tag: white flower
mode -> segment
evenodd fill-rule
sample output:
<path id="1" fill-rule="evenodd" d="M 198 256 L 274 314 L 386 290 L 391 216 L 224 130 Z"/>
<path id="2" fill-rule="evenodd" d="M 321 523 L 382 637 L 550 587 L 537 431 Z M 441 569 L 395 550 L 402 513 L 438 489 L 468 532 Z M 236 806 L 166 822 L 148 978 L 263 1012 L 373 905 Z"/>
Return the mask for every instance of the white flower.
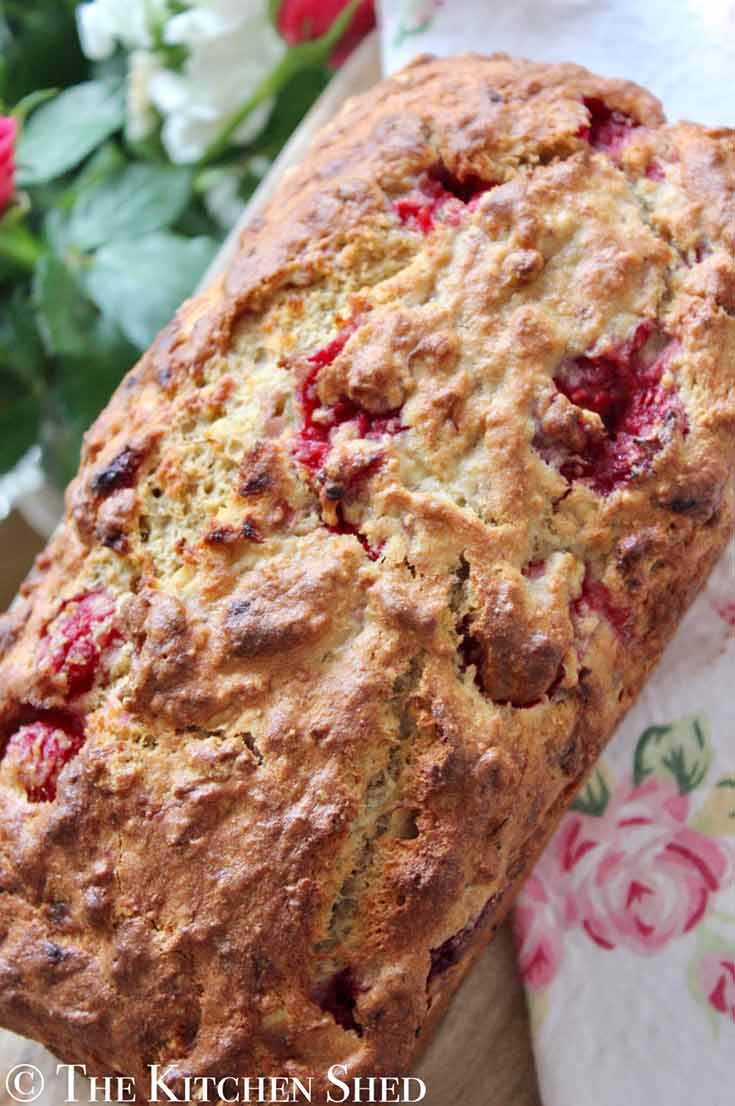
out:
<path id="1" fill-rule="evenodd" d="M 127 109 L 126 134 L 132 142 L 140 141 L 147 137 L 155 128 L 158 117 L 150 96 L 150 85 L 153 78 L 162 70 L 155 54 L 145 50 L 139 49 L 131 52 L 128 60 L 127 83 Z"/>
<path id="2" fill-rule="evenodd" d="M 166 71 L 155 74 L 150 83 L 151 98 L 164 119 L 162 140 L 171 161 L 183 163 L 198 160 L 217 137 L 230 116 L 249 99 L 283 55 L 285 46 L 267 19 L 264 4 L 258 0 L 199 0 L 186 11 L 172 17 L 165 26 L 164 39 L 167 44 L 187 47 L 187 56 L 180 72 Z M 268 101 L 258 105 L 244 120 L 233 137 L 236 141 L 246 142 L 255 137 L 267 119 L 272 103 Z"/>
<path id="3" fill-rule="evenodd" d="M 85 54 L 94 60 L 110 56 L 120 45 L 131 53 L 128 62 L 127 135 L 134 141 L 145 137 L 155 128 L 158 113 L 162 118 L 161 138 L 169 158 L 178 164 L 198 161 L 220 134 L 229 119 L 250 100 L 258 88 L 282 57 L 286 47 L 268 19 L 264 0 L 183 0 L 186 9 L 170 15 L 170 0 L 89 0 L 76 8 L 80 41 Z M 232 136 L 234 142 L 247 143 L 263 128 L 273 104 L 269 98 L 250 111 Z M 172 68 L 166 49 L 154 50 L 154 29 L 159 31 L 165 47 L 183 47 L 185 55 L 180 67 Z"/>
<path id="4" fill-rule="evenodd" d="M 99 0 L 85 4 L 76 9 L 76 19 L 81 48 L 85 55 L 94 60 L 98 60 L 108 57 L 115 49 L 116 36 L 111 27 L 105 11 Z"/>
<path id="5" fill-rule="evenodd" d="M 101 60 L 111 55 L 120 43 L 126 49 L 151 46 L 151 26 L 166 14 L 167 0 L 92 0 L 77 6 L 76 17 L 81 48 L 85 55 L 93 60 Z"/>

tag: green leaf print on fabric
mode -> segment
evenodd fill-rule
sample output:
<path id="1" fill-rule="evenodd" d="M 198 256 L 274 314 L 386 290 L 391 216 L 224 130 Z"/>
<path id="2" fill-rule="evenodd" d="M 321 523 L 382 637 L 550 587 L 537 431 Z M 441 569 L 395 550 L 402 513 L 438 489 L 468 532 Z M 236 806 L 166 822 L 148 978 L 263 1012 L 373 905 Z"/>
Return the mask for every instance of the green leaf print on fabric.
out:
<path id="1" fill-rule="evenodd" d="M 728 1021 L 735 1024 L 735 945 L 703 925 L 698 929 L 696 950 L 689 964 L 688 973 L 689 990 L 697 1002 L 707 1014 L 714 1037 L 718 1040 L 721 1030 Z"/>
<path id="2" fill-rule="evenodd" d="M 640 737 L 635 750 L 633 774 L 635 786 L 641 784 L 646 777 L 652 774 L 669 774 L 673 776 L 681 794 L 687 794 L 702 784 L 710 767 L 712 756 L 706 733 L 706 721 L 700 716 L 691 716 L 678 722 L 667 725 L 654 725 L 647 728 Z"/>
<path id="3" fill-rule="evenodd" d="M 423 33 L 431 26 L 438 11 L 442 4 L 443 0 L 404 0 L 398 19 L 394 42 L 394 46 L 398 47 L 408 38 Z"/>
<path id="4" fill-rule="evenodd" d="M 610 790 L 601 770 L 597 769 L 589 779 L 571 806 L 571 810 L 599 817 L 603 815 L 610 799 Z"/>
<path id="5" fill-rule="evenodd" d="M 713 836 L 728 836 L 735 835 L 735 777 L 730 775 L 722 778 L 715 784 L 698 814 L 696 820 L 696 825 L 698 829 Z"/>

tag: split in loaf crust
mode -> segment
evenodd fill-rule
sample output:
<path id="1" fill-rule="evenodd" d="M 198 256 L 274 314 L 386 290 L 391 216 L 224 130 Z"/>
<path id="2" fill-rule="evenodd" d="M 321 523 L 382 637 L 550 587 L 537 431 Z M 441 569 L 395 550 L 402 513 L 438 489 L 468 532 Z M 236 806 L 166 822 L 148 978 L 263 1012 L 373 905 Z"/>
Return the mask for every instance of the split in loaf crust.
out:
<path id="1" fill-rule="evenodd" d="M 573 793 L 640 688 L 732 530 L 735 456 L 735 131 L 665 124 L 658 103 L 639 87 L 569 66 L 470 56 L 444 61 L 423 59 L 345 107 L 244 238 L 235 264 L 204 294 L 185 304 L 88 433 L 65 520 L 1 624 L 0 1020 L 94 1071 L 143 1075 L 153 1061 L 174 1075 L 288 1074 L 320 1080 L 331 1064 L 344 1062 L 350 1075 L 405 1071 L 476 952 L 487 940 Z"/>

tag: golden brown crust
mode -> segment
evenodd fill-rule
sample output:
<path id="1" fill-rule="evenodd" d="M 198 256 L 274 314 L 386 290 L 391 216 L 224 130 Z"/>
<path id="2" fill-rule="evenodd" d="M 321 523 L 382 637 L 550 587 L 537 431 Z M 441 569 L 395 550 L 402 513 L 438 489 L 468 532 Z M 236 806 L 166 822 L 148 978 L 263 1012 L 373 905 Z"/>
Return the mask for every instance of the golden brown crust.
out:
<path id="1" fill-rule="evenodd" d="M 68 494 L 68 517 L 0 628 L 3 822 L 0 832 L 0 1014 L 5 1024 L 96 1070 L 140 1074 L 154 1060 L 173 1074 L 289 1074 L 321 1080 L 331 1063 L 345 1063 L 350 1075 L 405 1070 L 597 754 L 642 685 L 733 528 L 735 447 L 735 132 L 664 124 L 658 103 L 635 85 L 596 77 L 577 67 L 468 56 L 450 61 L 423 59 L 343 109 L 244 240 L 234 266 L 203 295 L 188 302 L 121 387 L 86 438 L 81 469 Z M 32 772 L 47 773 L 31 795 Z"/>

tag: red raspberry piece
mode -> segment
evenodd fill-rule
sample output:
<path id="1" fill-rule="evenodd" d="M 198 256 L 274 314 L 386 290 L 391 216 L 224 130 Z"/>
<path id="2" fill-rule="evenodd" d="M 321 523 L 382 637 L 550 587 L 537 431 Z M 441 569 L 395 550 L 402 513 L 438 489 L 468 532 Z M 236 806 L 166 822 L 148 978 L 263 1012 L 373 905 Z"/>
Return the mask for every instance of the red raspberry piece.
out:
<path id="1" fill-rule="evenodd" d="M 369 543 L 366 537 L 359 529 L 356 525 L 350 522 L 345 519 L 340 505 L 337 509 L 337 516 L 338 520 L 336 525 L 327 525 L 327 528 L 331 533 L 351 535 L 356 537 L 365 550 L 368 556 L 372 561 L 376 561 L 380 555 L 380 551 L 373 548 Z"/>
<path id="2" fill-rule="evenodd" d="M 421 183 L 406 196 L 394 202 L 394 210 L 403 224 L 424 234 L 430 233 L 434 226 L 434 215 L 445 199 L 449 198 L 436 182 L 427 181 Z"/>
<path id="3" fill-rule="evenodd" d="M 342 330 L 332 341 L 309 356 L 308 360 L 312 367 L 299 387 L 298 397 L 303 419 L 303 424 L 296 437 L 292 450 L 293 455 L 312 475 L 322 467 L 331 447 L 331 435 L 338 426 L 354 421 L 359 437 L 376 440 L 386 435 L 394 435 L 405 429 L 400 422 L 400 409 L 392 410 L 379 415 L 369 412 L 345 396 L 329 407 L 323 407 L 317 389 L 317 381 L 321 369 L 332 364 L 358 325 L 354 322 Z M 320 418 L 315 418 L 316 411 L 320 411 Z M 367 466 L 364 475 L 368 475 Z"/>
<path id="4" fill-rule="evenodd" d="M 323 465 L 329 450 L 328 436 L 323 432 L 321 427 L 304 426 L 299 432 L 292 448 L 293 456 L 312 474 L 317 472 Z"/>
<path id="5" fill-rule="evenodd" d="M 323 466 L 330 451 L 333 432 L 341 425 L 352 423 L 361 439 L 378 440 L 384 436 L 398 434 L 406 428 L 401 425 L 399 408 L 377 415 L 366 410 L 347 397 L 343 397 L 331 406 L 323 406 L 316 387 L 320 370 L 334 362 L 358 324 L 353 322 L 339 333 L 332 341 L 309 356 L 308 360 L 312 367 L 299 387 L 298 397 L 304 423 L 296 435 L 291 452 L 313 477 Z M 376 561 L 380 552 L 373 549 L 357 526 L 347 521 L 338 505 L 337 512 L 338 523 L 326 527 L 333 533 L 353 535 L 358 539 L 371 559 Z M 379 468 L 383 459 L 380 455 L 368 461 L 354 475 L 344 490 L 353 492 L 356 485 L 367 478 Z"/>
<path id="6" fill-rule="evenodd" d="M 334 362 L 346 344 L 350 336 L 354 333 L 357 328 L 357 323 L 353 321 L 342 329 L 327 345 L 319 349 L 308 357 L 308 361 L 313 365 L 319 368 L 326 366 Z"/>
<path id="7" fill-rule="evenodd" d="M 609 622 L 618 637 L 625 641 L 628 637 L 629 631 L 630 613 L 628 609 L 617 606 L 613 601 L 609 590 L 601 581 L 593 579 L 588 570 L 584 577 L 581 594 L 573 604 L 573 612 L 578 616 L 584 613 L 585 607 L 599 614 Z"/>
<path id="8" fill-rule="evenodd" d="M 449 202 L 456 198 L 437 181 L 425 176 L 419 180 L 416 187 L 404 197 L 394 202 L 394 209 L 401 222 L 414 230 L 427 234 L 434 229 L 436 213 Z M 448 222 L 456 224 L 459 219 L 460 213 L 456 206 L 444 212 Z"/>
<path id="9" fill-rule="evenodd" d="M 39 669 L 50 669 L 53 674 L 61 677 L 65 684 L 67 697 L 71 698 L 89 691 L 94 682 L 103 652 L 121 640 L 121 634 L 115 623 L 115 604 L 109 593 L 101 588 L 83 593 L 65 601 L 57 617 L 47 628 L 39 650 Z"/>
<path id="10" fill-rule="evenodd" d="M 55 800 L 59 772 L 81 749 L 85 738 L 83 726 L 80 720 L 67 712 L 57 711 L 39 712 L 35 720 L 20 726 L 8 740 L 3 756 L 24 788 L 30 802 L 46 802 Z"/>
<path id="11" fill-rule="evenodd" d="M 580 129 L 578 136 L 587 141 L 595 149 L 606 154 L 615 162 L 619 162 L 623 147 L 630 137 L 631 131 L 640 125 L 631 116 L 607 106 L 603 100 L 595 97 L 586 97 L 583 102 L 589 114 L 589 125 Z"/>
<path id="12" fill-rule="evenodd" d="M 607 494 L 649 465 L 653 455 L 662 448 L 668 429 L 677 424 L 686 433 L 686 420 L 677 392 L 661 387 L 660 382 L 666 364 L 676 348 L 676 341 L 670 340 L 662 346 L 654 324 L 648 320 L 640 323 L 629 341 L 600 355 L 578 357 L 566 363 L 555 378 L 556 387 L 576 406 L 597 413 L 602 420 L 606 433 L 604 437 L 589 440 L 586 450 L 562 463 L 559 469 L 568 480 L 586 480 L 602 494 Z M 656 335 L 659 339 L 657 352 L 647 348 L 650 339 Z"/>
<path id="13" fill-rule="evenodd" d="M 329 438 L 331 431 L 337 423 L 333 421 L 316 421 L 313 414 L 322 406 L 317 390 L 316 384 L 319 373 L 322 368 L 331 364 L 341 352 L 357 325 L 353 322 L 344 328 L 325 346 L 317 350 L 307 358 L 312 368 L 299 387 L 298 396 L 303 418 L 303 425 L 297 436 L 296 441 L 292 449 L 293 454 L 311 473 L 315 473 L 323 464 L 329 449 Z"/>
<path id="14" fill-rule="evenodd" d="M 394 202 L 394 210 L 402 223 L 424 234 L 429 233 L 434 227 L 436 214 L 442 209 L 444 221 L 457 225 L 462 214 L 462 205 L 473 211 L 481 195 L 495 185 L 472 174 L 461 181 L 445 170 L 440 168 L 433 172 L 424 174 L 420 177 L 414 189 L 405 196 Z"/>
<path id="15" fill-rule="evenodd" d="M 664 169 L 660 162 L 654 159 L 646 166 L 645 174 L 648 179 L 658 182 L 665 180 L 666 176 Z"/>

